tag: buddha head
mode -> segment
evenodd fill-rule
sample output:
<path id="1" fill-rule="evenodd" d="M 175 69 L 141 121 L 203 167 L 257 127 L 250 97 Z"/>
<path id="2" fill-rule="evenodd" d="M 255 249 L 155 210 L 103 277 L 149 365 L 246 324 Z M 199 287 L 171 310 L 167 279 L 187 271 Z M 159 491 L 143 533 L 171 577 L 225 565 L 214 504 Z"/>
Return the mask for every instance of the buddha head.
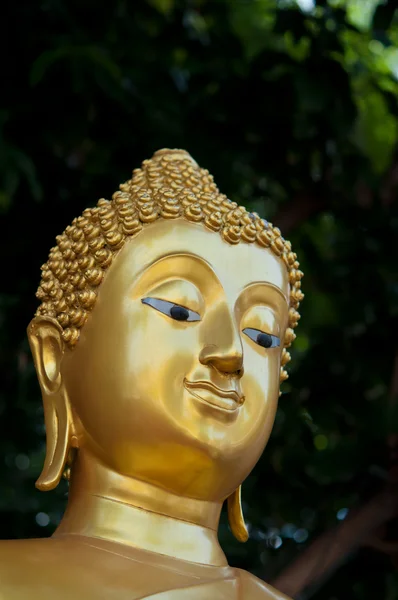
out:
<path id="1" fill-rule="evenodd" d="M 154 153 L 109 200 L 101 199 L 95 208 L 86 209 L 57 239 L 43 268 L 37 296 L 41 303 L 27 331 L 43 396 L 47 437 L 47 451 L 43 471 L 36 485 L 41 491 L 56 487 L 72 453 L 88 452 L 116 473 L 148 482 L 180 496 L 221 502 L 227 498 L 232 531 L 241 541 L 247 537 L 240 509 L 240 486 L 259 459 L 273 427 L 281 382 L 287 377 L 285 366 L 291 357 L 287 350 L 295 336 L 293 330 L 299 320 L 298 307 L 303 297 L 300 288 L 301 273 L 290 243 L 282 238 L 279 229 L 220 194 L 209 172 L 199 167 L 185 150 L 163 150 Z"/>

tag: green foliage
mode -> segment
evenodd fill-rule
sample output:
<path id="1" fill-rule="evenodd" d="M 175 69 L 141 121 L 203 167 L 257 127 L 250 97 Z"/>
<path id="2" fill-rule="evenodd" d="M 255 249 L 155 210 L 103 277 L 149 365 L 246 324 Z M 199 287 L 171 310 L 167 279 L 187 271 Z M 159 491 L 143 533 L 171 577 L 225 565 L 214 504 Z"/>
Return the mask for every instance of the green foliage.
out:
<path id="1" fill-rule="evenodd" d="M 160 147 L 184 147 L 214 175 L 222 191 L 276 223 L 292 241 L 305 271 L 303 286 L 306 295 L 288 380 L 284 386 L 273 435 L 264 455 L 243 488 L 244 509 L 253 535 L 245 546 L 234 542 L 223 517 L 219 535 L 231 562 L 271 580 L 322 532 L 342 519 L 347 509 L 363 502 L 383 484 L 387 473 L 386 438 L 391 431 L 398 432 L 398 409 L 388 397 L 398 330 L 397 247 L 398 21 L 395 1 L 323 0 L 315 3 L 274 0 L 190 0 L 151 0 L 132 3 L 123 0 L 104 3 L 48 0 L 9 4 L 8 29 L 16 43 L 2 49 L 4 80 L 0 113 L 0 206 L 3 254 L 0 299 L 1 420 L 0 461 L 2 538 L 49 535 L 59 520 L 65 502 L 66 484 L 48 495 L 34 490 L 44 451 L 44 430 L 40 397 L 24 331 L 36 307 L 34 295 L 41 267 L 56 235 L 86 207 L 111 194 L 139 163 Z M 398 595 L 397 577 L 388 558 L 361 548 L 327 580 L 304 596 L 322 600 L 394 598 Z"/>

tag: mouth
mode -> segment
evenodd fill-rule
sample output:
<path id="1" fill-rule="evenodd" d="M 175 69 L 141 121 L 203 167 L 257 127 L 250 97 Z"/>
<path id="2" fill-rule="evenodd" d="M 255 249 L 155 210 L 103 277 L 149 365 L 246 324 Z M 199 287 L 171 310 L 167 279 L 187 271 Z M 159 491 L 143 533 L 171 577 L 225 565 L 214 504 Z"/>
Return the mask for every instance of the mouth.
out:
<path id="1" fill-rule="evenodd" d="M 191 394 L 201 401 L 225 411 L 232 412 L 237 410 L 244 402 L 244 396 L 240 395 L 237 391 L 233 389 L 226 390 L 218 387 L 208 381 L 199 381 L 191 382 L 185 379 L 184 380 L 184 386 Z"/>

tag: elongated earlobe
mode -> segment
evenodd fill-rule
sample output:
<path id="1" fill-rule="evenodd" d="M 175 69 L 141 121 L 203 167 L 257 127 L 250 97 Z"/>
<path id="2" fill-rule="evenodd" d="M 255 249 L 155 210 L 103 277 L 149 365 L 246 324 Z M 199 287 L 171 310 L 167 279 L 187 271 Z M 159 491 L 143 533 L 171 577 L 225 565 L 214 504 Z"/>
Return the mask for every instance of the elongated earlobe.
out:
<path id="1" fill-rule="evenodd" d="M 46 455 L 43 469 L 36 483 L 36 487 L 42 491 L 48 491 L 54 489 L 58 484 L 63 474 L 68 455 L 69 447 L 69 436 L 70 430 L 66 412 L 62 406 L 45 409 L 46 437 Z"/>
<path id="2" fill-rule="evenodd" d="M 36 487 L 42 491 L 51 490 L 57 486 L 62 476 L 67 459 L 70 446 L 72 423 L 68 397 L 61 376 L 60 367 L 64 349 L 64 343 L 62 337 L 62 329 L 57 321 L 50 317 L 35 317 L 28 326 L 28 337 L 42 393 L 46 431 L 46 456 L 42 472 L 36 483 Z"/>
<path id="3" fill-rule="evenodd" d="M 228 519 L 233 534 L 237 540 L 241 542 L 245 542 L 248 540 L 249 536 L 247 528 L 244 519 L 241 502 L 241 485 L 227 498 Z"/>

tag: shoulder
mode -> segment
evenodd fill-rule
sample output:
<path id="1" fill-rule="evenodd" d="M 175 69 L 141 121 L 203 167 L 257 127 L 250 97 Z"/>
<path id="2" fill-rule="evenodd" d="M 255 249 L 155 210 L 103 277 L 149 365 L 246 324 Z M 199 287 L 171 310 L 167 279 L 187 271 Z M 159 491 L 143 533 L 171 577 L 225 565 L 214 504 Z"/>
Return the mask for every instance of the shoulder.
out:
<path id="1" fill-rule="evenodd" d="M 0 600 L 18 600 L 29 597 L 29 591 L 32 585 L 43 577 L 43 568 L 46 563 L 47 555 L 51 553 L 51 545 L 47 539 L 33 539 L 31 540 L 14 540 L 0 541 Z"/>
<path id="2" fill-rule="evenodd" d="M 113 563 L 108 557 L 99 557 L 97 551 L 88 545 L 79 545 L 73 540 L 52 537 L 52 538 L 0 541 L 0 600 L 52 600 L 56 598 L 76 598 L 81 597 L 87 599 L 105 597 L 97 592 L 95 572 L 97 568 L 103 575 L 106 584 L 113 574 L 107 571 L 107 563 Z"/>
<path id="3" fill-rule="evenodd" d="M 290 600 L 287 596 L 277 590 L 270 585 L 259 579 L 246 571 L 239 569 L 235 569 L 236 574 L 240 582 L 241 595 L 240 596 L 241 600 Z"/>
<path id="4" fill-rule="evenodd" d="M 24 568 L 30 560 L 34 560 L 34 558 L 43 548 L 43 544 L 48 540 L 34 539 L 30 539 L 26 540 L 0 540 L 0 571 L 1 577 L 0 581 L 3 583 L 8 574 L 11 578 L 14 571 L 18 571 L 23 564 Z"/>
<path id="5" fill-rule="evenodd" d="M 44 538 L 42 539 L 12 540 L 0 541 L 0 600 L 44 600 L 56 598 L 58 590 L 68 587 L 74 589 L 75 580 L 81 582 L 88 562 L 87 557 L 82 553 L 76 553 L 75 544 L 53 538 Z M 71 578 L 72 572 L 76 577 Z"/>
<path id="6" fill-rule="evenodd" d="M 26 567 L 31 563 L 36 565 L 39 564 L 42 557 L 53 554 L 56 549 L 52 538 L 44 538 L 42 539 L 32 539 L 10 540 L 0 540 L 0 568 L 2 573 L 6 570 L 12 569 L 15 563 L 21 566 L 22 564 Z"/>

